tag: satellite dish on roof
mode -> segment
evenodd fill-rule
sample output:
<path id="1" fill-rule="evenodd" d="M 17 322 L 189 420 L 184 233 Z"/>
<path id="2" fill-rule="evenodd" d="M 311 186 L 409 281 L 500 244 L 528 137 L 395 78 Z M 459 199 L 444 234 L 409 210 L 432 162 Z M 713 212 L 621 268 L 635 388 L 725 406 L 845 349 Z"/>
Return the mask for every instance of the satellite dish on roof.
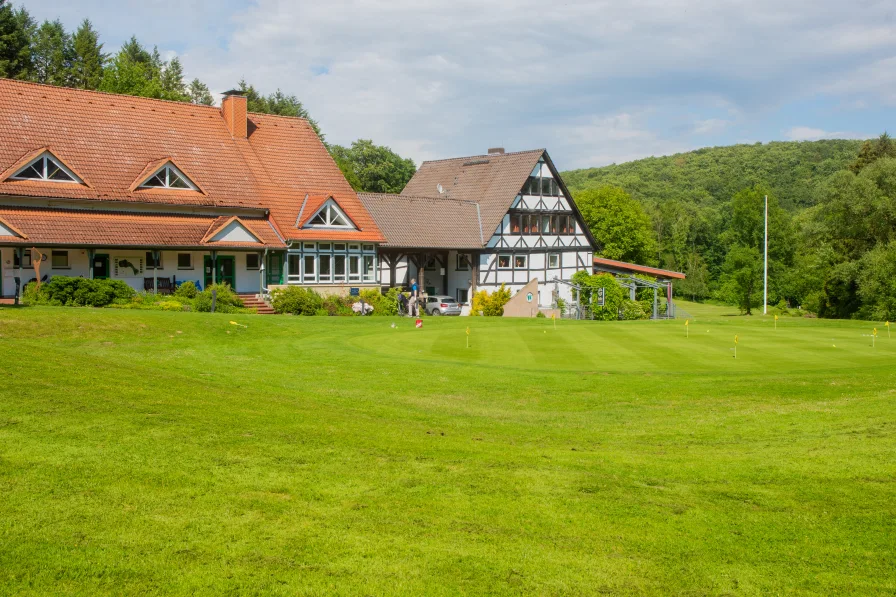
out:
<path id="1" fill-rule="evenodd" d="M 444 191 L 442 186 L 439 182 L 439 184 L 437 184 L 437 190 L 439 194 L 442 194 Z"/>

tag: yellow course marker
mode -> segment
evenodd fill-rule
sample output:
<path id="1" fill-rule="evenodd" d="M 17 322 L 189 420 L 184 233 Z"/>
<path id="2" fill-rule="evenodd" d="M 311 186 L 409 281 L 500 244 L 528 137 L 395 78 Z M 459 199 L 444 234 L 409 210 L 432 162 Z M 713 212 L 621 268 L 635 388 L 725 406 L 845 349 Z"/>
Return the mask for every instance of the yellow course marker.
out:
<path id="1" fill-rule="evenodd" d="M 888 336 L 888 340 L 891 336 L 890 335 L 890 322 L 886 320 L 885 325 L 887 328 Z"/>
<path id="2" fill-rule="evenodd" d="M 778 314 L 774 315 L 774 319 L 775 331 L 777 328 Z"/>
<path id="3" fill-rule="evenodd" d="M 466 328 L 466 348 L 469 348 L 469 344 L 470 328 L 468 325 Z"/>
<path id="4" fill-rule="evenodd" d="M 686 319 L 685 324 L 684 324 L 686 328 L 686 338 L 690 337 L 689 336 L 689 319 Z"/>
<path id="5" fill-rule="evenodd" d="M 738 339 L 738 335 L 735 335 L 734 340 L 735 347 L 734 348 L 734 357 L 736 360 L 737 349 Z"/>

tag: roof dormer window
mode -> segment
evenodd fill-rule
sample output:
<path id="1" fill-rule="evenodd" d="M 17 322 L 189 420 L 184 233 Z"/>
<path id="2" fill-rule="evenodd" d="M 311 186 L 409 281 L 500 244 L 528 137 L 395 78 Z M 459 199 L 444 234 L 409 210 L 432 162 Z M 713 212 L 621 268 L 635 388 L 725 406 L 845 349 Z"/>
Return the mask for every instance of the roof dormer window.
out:
<path id="1" fill-rule="evenodd" d="M 339 228 L 354 229 L 355 227 L 332 199 L 326 202 L 306 223 L 306 227 L 316 227 Z"/>
<path id="2" fill-rule="evenodd" d="M 198 187 L 181 171 L 169 162 L 155 172 L 138 187 L 145 189 L 157 188 L 168 189 L 191 190 L 198 190 Z"/>
<path id="3" fill-rule="evenodd" d="M 44 152 L 15 173 L 10 179 L 15 180 L 23 180 L 72 183 L 81 184 L 83 181 L 68 168 L 62 164 L 53 156 L 48 152 Z"/>

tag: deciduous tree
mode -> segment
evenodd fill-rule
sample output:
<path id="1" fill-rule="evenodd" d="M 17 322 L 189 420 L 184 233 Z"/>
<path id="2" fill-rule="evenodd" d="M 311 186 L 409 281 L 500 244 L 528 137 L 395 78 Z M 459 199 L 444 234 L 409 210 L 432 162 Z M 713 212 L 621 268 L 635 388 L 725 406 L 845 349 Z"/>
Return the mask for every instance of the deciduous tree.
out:
<path id="1" fill-rule="evenodd" d="M 656 264 L 656 248 L 651 221 L 640 204 L 621 188 L 609 186 L 604 186 L 575 193 L 574 199 L 599 246 L 599 254 L 607 258 L 649 265 Z"/>

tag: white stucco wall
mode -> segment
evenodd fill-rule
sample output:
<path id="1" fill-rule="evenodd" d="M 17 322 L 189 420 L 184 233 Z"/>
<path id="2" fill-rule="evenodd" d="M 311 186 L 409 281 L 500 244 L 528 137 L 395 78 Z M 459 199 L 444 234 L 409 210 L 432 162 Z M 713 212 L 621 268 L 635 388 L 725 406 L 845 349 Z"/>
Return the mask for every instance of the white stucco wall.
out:
<path id="1" fill-rule="evenodd" d="M 166 277 L 181 281 L 192 280 L 201 282 L 204 288 L 203 257 L 209 253 L 201 251 L 161 251 L 161 267 L 157 273 L 159 277 Z M 41 275 L 58 276 L 89 277 L 88 255 L 86 249 L 55 249 L 69 251 L 69 268 L 52 268 L 51 253 L 52 249 L 37 248 L 48 257 L 41 265 Z M 219 251 L 218 256 L 235 256 L 236 292 L 258 292 L 260 287 L 259 271 L 246 269 L 246 258 L 248 251 Z M 11 247 L 0 247 L 0 279 L 2 279 L 2 295 L 6 297 L 14 296 L 15 291 L 14 278 L 19 275 L 19 270 L 13 267 L 15 249 Z M 145 259 L 145 250 L 98 249 L 95 254 L 109 254 L 111 271 L 114 258 L 131 257 Z M 143 277 L 152 277 L 154 271 L 146 268 L 142 274 L 135 276 L 122 276 L 115 278 L 110 270 L 110 278 L 120 279 L 136 290 L 143 290 Z M 178 269 L 177 253 L 190 253 L 192 257 L 192 269 Z M 35 276 L 33 267 L 22 269 L 21 277 L 23 285 Z"/>

